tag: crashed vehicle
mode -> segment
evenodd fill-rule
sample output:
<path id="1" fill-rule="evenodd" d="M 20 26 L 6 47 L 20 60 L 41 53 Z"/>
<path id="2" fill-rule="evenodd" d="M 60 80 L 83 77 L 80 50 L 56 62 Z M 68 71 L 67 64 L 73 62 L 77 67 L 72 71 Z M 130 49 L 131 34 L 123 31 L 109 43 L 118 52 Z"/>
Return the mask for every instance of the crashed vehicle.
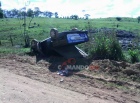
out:
<path id="1" fill-rule="evenodd" d="M 76 46 L 74 45 L 80 44 L 86 42 L 90 41 L 89 40 L 88 36 L 88 32 L 86 31 L 85 31 L 74 29 L 70 31 L 67 31 L 58 33 L 58 30 L 55 28 L 54 28 L 50 30 L 50 37 L 45 39 L 46 40 L 39 41 L 35 39 L 31 41 L 31 52 L 35 54 L 37 56 L 49 57 L 52 56 L 60 56 L 66 58 L 66 59 L 71 58 L 82 58 L 88 56 L 86 53 Z"/>

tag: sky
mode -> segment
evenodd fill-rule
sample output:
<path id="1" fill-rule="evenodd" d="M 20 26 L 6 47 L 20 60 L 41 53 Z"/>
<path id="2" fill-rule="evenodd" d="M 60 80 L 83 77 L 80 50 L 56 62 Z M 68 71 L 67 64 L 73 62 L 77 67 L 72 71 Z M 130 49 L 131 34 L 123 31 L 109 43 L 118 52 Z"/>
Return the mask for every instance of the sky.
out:
<path id="1" fill-rule="evenodd" d="M 140 0 L 0 0 L 2 5 L 2 7 L 0 8 L 10 10 L 15 8 L 18 9 L 22 8 L 22 7 L 26 6 L 27 10 L 29 8 L 34 9 L 34 7 L 39 7 L 41 11 L 45 11 L 58 12 L 59 16 L 69 16 L 75 14 L 76 14 L 81 17 L 83 17 L 85 13 L 86 14 L 90 14 L 90 18 L 98 18 L 115 17 L 131 17 L 135 18 L 139 16 L 140 16 Z"/>

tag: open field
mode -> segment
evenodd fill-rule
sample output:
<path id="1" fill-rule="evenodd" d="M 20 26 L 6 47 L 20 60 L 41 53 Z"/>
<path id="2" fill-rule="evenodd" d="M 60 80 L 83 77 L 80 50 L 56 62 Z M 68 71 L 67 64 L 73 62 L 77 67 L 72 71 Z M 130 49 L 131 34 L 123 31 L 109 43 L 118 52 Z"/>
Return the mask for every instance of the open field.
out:
<path id="1" fill-rule="evenodd" d="M 29 36 L 30 38 L 31 39 L 36 38 L 34 39 L 42 40 L 48 37 L 49 37 L 49 33 L 51 28 L 57 28 L 59 32 L 70 30 L 72 28 L 76 27 L 80 30 L 84 29 L 85 30 L 101 28 L 105 28 L 103 27 L 109 28 L 119 29 L 123 30 L 132 31 L 132 32 L 137 34 L 140 35 L 140 24 L 138 23 L 136 18 L 122 18 L 122 20 L 121 21 L 117 21 L 116 18 L 105 18 L 93 19 L 85 20 L 81 19 L 77 20 L 68 19 L 58 18 L 60 19 L 52 18 L 33 18 L 30 24 L 31 18 L 26 18 L 26 29 L 25 34 Z M 1 40 L 0 49 L 0 53 L 6 54 L 9 53 L 24 53 L 25 51 L 29 51 L 30 49 L 21 48 L 25 45 L 24 42 L 24 28 L 23 23 L 24 25 L 24 21 L 23 19 L 21 20 L 17 18 L 6 18 L 4 19 L 0 19 L 0 42 Z M 29 24 L 29 22 L 31 27 L 32 26 L 34 26 L 34 28 L 28 28 Z M 117 23 L 120 26 L 117 28 Z M 39 27 L 38 25 L 39 23 Z"/>
<path id="2" fill-rule="evenodd" d="M 33 38 L 38 40 L 42 40 L 48 37 L 49 37 L 49 33 L 51 28 L 57 28 L 59 32 L 70 30 L 72 28 L 76 27 L 80 30 L 85 30 L 105 28 L 111 28 L 120 30 L 124 30 L 132 32 L 137 35 L 140 35 L 140 23 L 138 23 L 136 18 L 123 18 L 123 16 L 121 21 L 117 21 L 116 18 L 102 18 L 85 20 L 81 19 L 77 20 L 68 19 L 58 18 L 33 18 L 30 24 L 31 18 L 26 18 L 26 29 L 25 34 L 29 36 L 30 40 L 34 39 Z M 0 53 L 3 54 L 13 53 L 16 54 L 25 54 L 23 53 L 28 52 L 31 50 L 28 48 L 23 48 L 24 44 L 25 46 L 24 35 L 24 28 L 23 23 L 24 25 L 24 21 L 23 19 L 21 20 L 17 18 L 6 18 L 4 19 L 0 19 Z M 83 45 L 78 45 L 82 48 L 81 49 L 86 46 Z M 29 26 L 29 22 L 30 26 L 34 26 L 34 28 L 28 28 Z M 91 32 L 90 35 L 93 35 Z M 127 54 L 127 52 L 124 53 Z M 119 25 L 118 27 L 116 26 Z M 39 23 L 39 27 L 38 25 Z"/>
<path id="3" fill-rule="evenodd" d="M 59 18 L 61 19 L 51 18 L 34 18 L 31 22 L 30 26 L 34 26 L 34 28 L 28 28 L 31 18 L 26 18 L 26 34 L 29 35 L 30 38 L 35 38 L 41 40 L 49 36 L 49 32 L 51 28 L 57 28 L 59 32 L 70 30 L 71 28 L 76 27 L 80 29 L 78 30 L 82 29 L 86 30 L 90 29 L 99 28 L 104 28 L 102 27 L 110 28 L 120 29 L 135 32 L 133 33 L 139 34 L 140 30 L 139 22 L 138 24 L 136 17 L 135 19 L 131 18 L 122 18 L 122 21 L 118 21 L 114 18 L 110 18 L 92 19 L 87 20 L 79 19 L 80 20 L 65 19 Z M 23 27 L 24 20 L 20 20 L 16 18 L 10 18 L 6 19 L 0 19 L 0 38 L 2 45 L 10 46 L 10 44 L 8 44 L 10 37 L 9 38 L 10 34 L 13 40 L 13 44 L 16 45 L 23 45 L 24 43 L 23 37 L 24 31 L 24 25 Z M 117 23 L 120 26 L 117 28 Z M 38 25 L 39 23 L 39 27 Z"/>

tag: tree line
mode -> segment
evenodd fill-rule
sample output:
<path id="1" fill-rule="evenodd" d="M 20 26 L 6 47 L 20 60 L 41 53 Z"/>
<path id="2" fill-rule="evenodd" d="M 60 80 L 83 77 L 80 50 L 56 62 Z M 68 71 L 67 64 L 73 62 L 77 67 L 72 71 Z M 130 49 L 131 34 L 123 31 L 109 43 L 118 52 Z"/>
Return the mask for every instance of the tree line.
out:
<path id="1" fill-rule="evenodd" d="M 8 18 L 14 18 L 12 17 L 16 18 L 24 16 L 31 17 L 45 17 L 52 18 L 53 15 L 55 18 L 59 18 L 58 12 L 54 12 L 54 13 L 50 11 L 43 11 L 45 12 L 40 11 L 39 7 L 35 7 L 33 11 L 30 7 L 27 11 L 26 8 L 27 7 L 24 7 L 19 10 L 15 9 L 9 10 L 2 10 L 1 5 L 1 0 L 0 2 L 0 18 L 5 18 L 3 17 Z M 81 18 L 77 15 L 75 13 L 74 15 L 62 17 L 60 18 L 62 18 L 72 19 L 77 20 Z M 85 17 L 85 19 L 89 19 L 90 14 L 89 16 L 89 14 L 85 14 L 83 18 Z M 117 22 L 118 21 L 121 21 L 121 17 L 116 17 Z M 140 23 L 140 16 L 137 17 L 138 23 Z"/>
<path id="2" fill-rule="evenodd" d="M 35 7 L 34 10 L 30 9 L 30 7 L 27 11 L 25 7 L 23 7 L 23 8 L 19 10 L 15 9 L 9 10 L 4 10 L 0 9 L 1 10 L 1 14 L 0 18 L 4 18 L 2 17 L 9 18 L 15 18 L 23 16 L 32 17 L 44 17 L 53 18 L 51 17 L 60 18 L 72 19 L 77 20 L 82 18 L 78 16 L 79 15 L 74 14 L 70 16 L 66 16 L 60 17 L 59 16 L 58 12 L 54 12 L 54 13 L 50 11 L 42 11 L 44 12 L 40 11 L 41 10 L 37 7 Z M 88 19 L 90 15 L 88 14 L 86 14 L 85 17 L 85 19 Z"/>
<path id="3" fill-rule="evenodd" d="M 77 15 L 75 14 L 74 14 L 70 16 L 66 16 L 60 17 L 59 16 L 58 12 L 54 12 L 54 13 L 50 11 L 42 11 L 38 8 L 40 7 L 35 7 L 33 11 L 31 8 L 30 8 L 26 10 L 26 7 L 24 7 L 19 10 L 15 9 L 9 10 L 2 10 L 1 5 L 1 0 L 0 3 L 0 18 L 16 18 L 24 16 L 31 17 L 44 17 L 53 18 L 51 17 L 60 18 L 64 18 L 77 20 L 81 18 Z M 88 14 L 83 15 L 85 16 L 85 19 L 88 19 L 90 15 Z"/>
<path id="4" fill-rule="evenodd" d="M 1 18 L 3 17 L 8 18 L 18 17 L 22 16 L 33 17 L 38 17 L 43 15 L 43 16 L 51 18 L 54 14 L 56 19 L 57 17 L 58 19 L 58 13 L 56 12 L 54 13 L 50 11 L 47 11 L 43 12 L 38 9 L 33 10 L 29 8 L 27 11 L 25 7 L 19 10 L 15 9 L 9 10 L 4 10 L 1 12 L 3 16 Z"/>

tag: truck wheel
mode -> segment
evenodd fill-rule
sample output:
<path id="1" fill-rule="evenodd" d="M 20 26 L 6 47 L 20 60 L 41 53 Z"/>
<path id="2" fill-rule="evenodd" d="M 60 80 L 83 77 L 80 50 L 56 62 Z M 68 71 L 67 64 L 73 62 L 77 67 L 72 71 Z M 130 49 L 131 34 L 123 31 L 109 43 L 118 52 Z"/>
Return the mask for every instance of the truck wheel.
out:
<path id="1" fill-rule="evenodd" d="M 38 41 L 35 39 L 34 38 L 31 42 L 31 48 L 30 49 L 31 53 L 36 54 L 37 50 L 37 45 Z"/>
<path id="2" fill-rule="evenodd" d="M 58 35 L 58 30 L 56 28 L 52 28 L 50 31 L 50 36 L 52 40 L 57 39 Z"/>

